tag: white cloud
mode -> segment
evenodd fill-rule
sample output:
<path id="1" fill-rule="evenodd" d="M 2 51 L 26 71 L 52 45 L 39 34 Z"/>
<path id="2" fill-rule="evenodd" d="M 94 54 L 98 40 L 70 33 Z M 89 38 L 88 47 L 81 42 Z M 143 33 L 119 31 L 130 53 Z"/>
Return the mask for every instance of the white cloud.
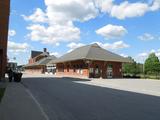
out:
<path id="1" fill-rule="evenodd" d="M 14 30 L 9 30 L 9 37 L 12 37 L 16 35 L 16 31 Z"/>
<path id="2" fill-rule="evenodd" d="M 57 46 L 58 46 L 61 44 L 59 43 L 54 44 Z"/>
<path id="3" fill-rule="evenodd" d="M 38 8 L 37 8 L 33 14 L 29 16 L 23 15 L 22 16 L 26 21 L 39 22 L 40 22 L 44 23 L 48 21 L 48 19 L 46 15 L 47 14 L 43 12 L 42 9 Z"/>
<path id="4" fill-rule="evenodd" d="M 130 46 L 122 41 L 118 41 L 113 43 L 108 43 L 94 42 L 96 43 L 100 46 L 105 49 L 112 50 L 116 50 L 130 47 Z"/>
<path id="5" fill-rule="evenodd" d="M 131 3 L 127 1 L 124 1 L 119 4 L 115 4 L 114 1 L 116 0 L 97 0 L 98 2 L 98 4 L 101 10 L 101 12 L 108 13 L 109 15 L 118 19 L 123 19 L 135 17 L 142 16 L 147 12 L 159 10 L 160 8 L 160 0 L 153 0 L 152 4 L 151 5 L 147 3 L 143 2 L 137 2 Z"/>
<path id="6" fill-rule="evenodd" d="M 9 52 L 16 53 L 22 52 L 26 52 L 27 50 L 30 46 L 26 43 L 17 43 L 10 41 L 8 41 L 8 48 Z"/>
<path id="7" fill-rule="evenodd" d="M 66 46 L 72 49 L 76 49 L 76 48 L 86 45 L 82 43 L 77 43 L 71 42 L 73 43 L 70 43 Z"/>
<path id="8" fill-rule="evenodd" d="M 122 26 L 113 25 L 109 24 L 110 25 L 107 25 L 97 30 L 96 29 L 96 33 L 103 36 L 108 39 L 112 39 L 119 38 L 123 36 L 127 33 L 127 30 Z"/>
<path id="9" fill-rule="evenodd" d="M 144 52 L 143 53 L 139 53 L 138 56 L 141 57 L 147 57 L 148 55 L 148 53 Z"/>
<path id="10" fill-rule="evenodd" d="M 148 9 L 148 5 L 144 3 L 138 3 L 140 2 L 134 3 L 130 3 L 127 1 L 124 2 L 119 5 L 114 5 L 112 8 L 111 13 L 110 13 L 112 17 L 115 17 L 119 19 L 124 19 L 128 17 L 128 18 L 131 17 L 141 16 L 145 14 L 145 13 Z"/>
<path id="11" fill-rule="evenodd" d="M 135 59 L 137 62 L 144 63 L 144 62 L 148 56 L 150 54 L 146 52 L 141 52 L 143 53 L 139 53 L 136 57 L 135 55 Z"/>
<path id="12" fill-rule="evenodd" d="M 160 9 L 160 0 L 153 0 L 153 3 L 150 7 L 151 12 L 152 11 L 156 11 L 156 10 Z"/>
<path id="13" fill-rule="evenodd" d="M 79 47 L 86 45 L 82 43 L 77 43 L 71 42 L 73 43 L 70 43 L 66 46 L 70 48 L 71 49 L 67 52 L 70 52 L 75 49 Z"/>
<path id="14" fill-rule="evenodd" d="M 105 43 L 97 42 L 93 42 L 90 44 L 96 43 L 101 47 L 108 50 L 117 50 L 126 48 L 130 47 L 130 46 L 122 41 L 116 41 L 118 42 L 110 43 Z M 67 52 L 70 52 L 75 49 L 79 47 L 86 45 L 82 43 L 71 43 L 66 46 L 68 47 L 71 49 Z"/>
<path id="15" fill-rule="evenodd" d="M 155 54 L 156 54 L 157 58 L 158 56 L 160 60 L 160 49 L 158 49 Z"/>
<path id="16" fill-rule="evenodd" d="M 66 21 L 76 21 L 74 20 L 82 21 L 86 21 L 88 20 L 96 17 L 98 13 L 98 10 L 97 10 L 95 5 L 93 1 L 94 0 L 66 0 L 68 1 L 60 0 L 45 0 L 45 4 L 47 5 L 47 14 L 50 20 L 53 20 L 57 22 Z"/>
<path id="17" fill-rule="evenodd" d="M 100 12 L 106 12 L 110 13 L 112 8 L 114 4 L 113 1 L 115 0 L 95 0 L 95 2 L 100 10 L 102 11 Z"/>
<path id="18" fill-rule="evenodd" d="M 116 4 L 113 0 L 66 0 L 68 1 L 60 0 L 44 0 L 46 7 L 46 9 L 44 10 L 37 8 L 32 15 L 26 16 L 27 15 L 22 15 L 24 19 L 33 22 L 33 24 L 28 27 L 30 31 L 29 35 L 31 40 L 38 41 L 48 44 L 55 43 L 53 44 L 58 43 L 66 41 L 70 41 L 79 40 L 81 32 L 79 28 L 74 25 L 75 20 L 76 21 L 81 22 L 87 21 L 96 17 L 100 15 L 100 11 L 103 13 L 108 13 L 110 16 L 115 17 L 119 19 L 124 19 L 130 17 L 142 16 L 143 15 L 148 11 L 154 11 L 159 9 L 159 0 L 154 0 L 154 2 L 150 5 L 147 3 L 142 2 L 138 2 L 130 3 L 126 1 L 121 2 L 120 4 Z M 126 32 L 121 25 L 123 31 L 113 32 L 113 36 L 117 37 L 125 35 L 124 31 Z M 110 33 L 106 35 L 105 31 L 102 31 L 99 33 L 106 37 L 112 37 L 112 34 Z M 41 28 L 42 29 L 31 29 L 36 26 L 38 23 Z M 43 31 L 40 36 L 39 32 L 40 33 L 43 28 Z M 47 30 L 47 35 L 46 33 Z"/>
<path id="19" fill-rule="evenodd" d="M 52 26 L 46 27 L 42 25 L 38 24 L 34 24 L 32 25 L 27 27 L 28 30 L 31 30 L 31 32 L 28 36 L 32 39 L 30 40 L 36 41 L 40 41 L 41 43 L 48 44 L 56 44 L 56 46 L 59 45 L 59 42 L 64 41 L 66 42 L 78 40 L 80 35 L 80 30 L 72 25 L 68 26 L 54 25 L 54 27 Z"/>
<path id="20" fill-rule="evenodd" d="M 120 56 L 124 57 L 128 57 L 128 55 L 121 53 Z"/>
<path id="21" fill-rule="evenodd" d="M 39 41 L 43 43 L 48 43 L 48 44 L 60 42 L 78 40 L 80 37 L 80 29 L 74 25 L 74 22 L 77 21 L 82 22 L 87 21 L 96 17 L 100 14 L 99 10 L 100 11 L 104 13 L 108 13 L 110 16 L 115 17 L 119 19 L 124 19 L 128 17 L 133 17 L 140 16 L 144 15 L 147 11 L 154 11 L 159 9 L 160 0 L 154 0 L 152 4 L 150 6 L 148 3 L 140 2 L 130 3 L 126 1 L 124 1 L 119 4 L 115 4 L 113 0 L 66 0 L 68 1 L 60 0 L 44 0 L 46 7 L 46 9 L 44 10 L 37 8 L 32 15 L 28 16 L 24 15 L 22 15 L 25 20 L 28 20 L 35 23 L 28 27 L 30 31 L 31 31 L 29 35 L 31 39 L 35 41 Z M 101 30 L 100 32 L 96 32 L 106 37 L 111 37 L 112 39 L 112 36 L 117 37 L 122 36 L 125 34 L 126 30 L 121 25 L 122 32 L 121 30 L 116 32 L 113 31 L 113 36 L 110 32 L 106 34 L 105 30 Z M 36 25 L 40 23 L 42 23 L 39 25 L 43 30 L 48 32 L 42 32 L 41 34 L 39 38 L 39 34 L 41 31 L 41 29 L 31 29 Z"/>
<path id="22" fill-rule="evenodd" d="M 152 49 L 152 51 L 151 49 L 149 53 L 156 53 L 156 50 Z"/>
<path id="23" fill-rule="evenodd" d="M 135 57 L 136 61 L 141 62 L 143 63 L 148 57 L 150 53 L 155 53 L 158 58 L 160 59 L 160 49 L 157 50 L 153 49 L 147 52 L 144 52 L 140 53 Z"/>
<path id="24" fill-rule="evenodd" d="M 96 17 L 98 13 L 98 10 L 95 5 L 93 1 L 94 0 L 66 0 L 68 1 L 60 0 L 44 0 L 47 7 L 45 11 L 47 12 L 44 12 L 39 8 L 31 15 L 27 17 L 28 16 L 23 15 L 24 19 L 29 20 L 35 24 L 33 24 L 27 27 L 27 29 L 31 31 L 29 35 L 28 36 L 32 39 L 30 40 L 39 41 L 42 43 L 49 44 L 55 44 L 61 42 L 67 41 L 68 42 L 72 41 L 79 40 L 80 36 L 80 29 L 74 25 L 73 21 L 78 21 L 82 22 L 87 21 L 91 19 Z M 40 22 L 46 22 L 45 24 L 37 24 Z"/>
<path id="25" fill-rule="evenodd" d="M 143 35 L 139 36 L 138 35 L 138 39 L 145 41 L 155 40 L 154 39 L 156 38 L 154 36 L 148 33 L 144 33 Z"/>
<path id="26" fill-rule="evenodd" d="M 61 55 L 61 54 L 57 52 L 53 52 L 51 53 L 49 54 L 51 55 L 55 55 L 53 56 L 60 57 Z"/>

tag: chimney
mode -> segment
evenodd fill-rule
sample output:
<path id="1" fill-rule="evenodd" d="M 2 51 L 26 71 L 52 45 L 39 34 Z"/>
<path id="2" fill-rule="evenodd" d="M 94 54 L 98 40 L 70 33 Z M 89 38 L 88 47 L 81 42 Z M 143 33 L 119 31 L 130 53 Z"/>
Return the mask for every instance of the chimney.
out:
<path id="1" fill-rule="evenodd" d="M 43 52 L 47 52 L 47 48 L 43 48 Z"/>

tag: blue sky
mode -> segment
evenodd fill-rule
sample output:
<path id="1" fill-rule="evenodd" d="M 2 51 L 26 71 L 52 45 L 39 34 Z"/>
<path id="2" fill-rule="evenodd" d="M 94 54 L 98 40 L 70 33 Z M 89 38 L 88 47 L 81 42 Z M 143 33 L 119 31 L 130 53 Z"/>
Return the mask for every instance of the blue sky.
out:
<path id="1" fill-rule="evenodd" d="M 9 32 L 8 53 L 9 61 L 13 61 L 14 56 L 19 64 L 26 64 L 30 56 L 30 50 L 43 50 L 43 48 L 47 48 L 50 53 L 59 57 L 60 56 L 78 47 L 96 42 L 102 47 L 123 56 L 131 56 L 138 62 L 143 62 L 147 57 L 149 53 L 154 52 L 160 59 L 160 21 L 160 0 L 130 0 L 126 1 L 122 0 L 60 0 L 23 0 L 23 3 L 21 3 L 17 0 L 11 0 L 11 6 L 10 23 Z"/>

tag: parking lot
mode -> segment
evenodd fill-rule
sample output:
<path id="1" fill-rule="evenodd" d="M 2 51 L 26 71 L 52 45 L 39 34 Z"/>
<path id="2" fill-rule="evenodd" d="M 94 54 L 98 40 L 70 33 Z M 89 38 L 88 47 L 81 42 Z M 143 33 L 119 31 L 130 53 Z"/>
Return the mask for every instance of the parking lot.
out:
<path id="1" fill-rule="evenodd" d="M 83 82 L 84 81 L 78 81 L 78 83 L 86 84 L 91 85 L 97 86 L 110 88 L 122 90 L 129 91 L 133 92 L 146 94 L 151 95 L 160 96 L 160 80 L 146 79 L 91 79 L 91 81 L 87 81 Z"/>
<path id="2" fill-rule="evenodd" d="M 22 83 L 31 93 L 39 103 L 43 110 L 50 120 L 160 120 L 159 110 L 160 112 L 160 99 L 157 92 L 158 92 L 159 81 L 144 80 L 120 79 L 121 80 L 115 79 L 110 79 L 106 80 L 96 79 L 92 80 L 73 78 L 50 77 L 40 76 L 42 77 L 34 76 L 33 78 L 28 76 L 23 78 Z M 150 89 L 150 94 L 142 94 L 143 89 L 147 89 L 147 93 Z M 156 90 L 152 93 L 156 93 L 158 95 L 151 95 L 151 90 Z"/>

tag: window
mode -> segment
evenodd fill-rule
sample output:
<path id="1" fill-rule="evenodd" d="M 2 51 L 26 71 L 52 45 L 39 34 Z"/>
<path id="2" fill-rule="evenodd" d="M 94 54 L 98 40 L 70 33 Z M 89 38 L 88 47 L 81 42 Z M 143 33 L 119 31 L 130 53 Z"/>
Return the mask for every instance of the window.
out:
<path id="1" fill-rule="evenodd" d="M 95 71 L 95 74 L 99 74 L 99 68 L 97 64 Z"/>
<path id="2" fill-rule="evenodd" d="M 89 73 L 93 73 L 94 71 L 94 69 L 93 68 L 89 68 Z"/>
<path id="3" fill-rule="evenodd" d="M 76 67 L 77 66 L 73 65 L 73 72 L 76 72 Z"/>
<path id="4" fill-rule="evenodd" d="M 67 65 L 67 72 L 69 72 L 69 67 L 71 66 Z"/>
<path id="5" fill-rule="evenodd" d="M 81 63 L 79 70 L 79 73 L 82 74 L 83 74 L 83 68 L 82 70 L 83 66 Z"/>
<path id="6" fill-rule="evenodd" d="M 80 74 L 82 75 L 83 74 L 83 70 L 81 68 L 80 70 Z"/>
<path id="7" fill-rule="evenodd" d="M 113 76 L 113 67 L 112 69 L 113 65 L 109 64 L 107 67 L 107 76 L 108 78 L 112 78 Z"/>
<path id="8" fill-rule="evenodd" d="M 109 63 L 108 68 L 112 68 L 113 66 L 114 65 L 110 64 Z"/>

